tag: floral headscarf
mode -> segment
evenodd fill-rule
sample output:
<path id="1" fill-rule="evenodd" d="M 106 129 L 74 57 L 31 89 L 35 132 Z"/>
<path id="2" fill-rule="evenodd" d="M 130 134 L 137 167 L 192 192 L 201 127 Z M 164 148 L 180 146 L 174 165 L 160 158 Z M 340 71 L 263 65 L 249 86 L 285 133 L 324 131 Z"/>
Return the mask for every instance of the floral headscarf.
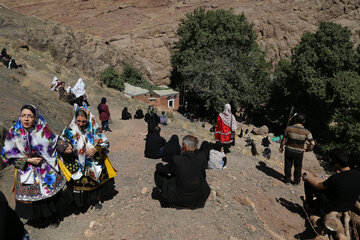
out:
<path id="1" fill-rule="evenodd" d="M 103 134 L 101 129 L 95 121 L 94 115 L 90 112 L 88 108 L 84 107 L 79 107 L 76 111 L 76 113 L 80 110 L 82 110 L 87 114 L 87 118 L 88 122 L 83 132 L 77 124 L 76 119 L 76 114 L 70 124 L 64 129 L 61 137 L 72 145 L 73 151 L 77 157 L 76 161 L 78 162 L 79 168 L 77 172 L 72 174 L 72 179 L 76 180 L 81 178 L 84 175 L 85 171 L 89 171 L 90 176 L 95 180 L 98 180 L 102 171 L 102 167 L 101 163 L 97 162 L 94 158 L 86 156 L 85 152 L 89 149 L 99 146 L 108 149 L 110 145 L 107 137 Z"/>
<path id="2" fill-rule="evenodd" d="M 232 115 L 231 110 L 231 105 L 229 104 L 225 104 L 224 111 L 221 113 L 219 115 L 221 119 L 224 123 L 226 125 L 231 128 L 232 131 L 236 131 L 237 127 L 237 123 L 235 117 Z"/>
<path id="3" fill-rule="evenodd" d="M 22 184 L 39 184 L 42 196 L 38 196 L 39 198 L 50 197 L 56 194 L 53 190 L 57 175 L 59 174 L 59 168 L 57 160 L 56 146 L 58 137 L 57 135 L 53 134 L 43 117 L 39 114 L 37 109 L 33 106 L 35 110 L 35 118 L 34 122 L 35 124 L 33 130 L 29 129 L 28 130 L 24 129 L 19 116 L 15 124 L 9 131 L 4 143 L 1 154 L 1 158 L 5 163 L 7 165 L 13 164 L 15 159 L 25 159 L 37 156 L 41 157 L 43 160 L 39 165 L 35 166 L 31 164 L 27 164 L 24 170 L 18 170 L 19 177 Z M 21 196 L 17 196 L 17 200 L 26 200 L 21 198 Z M 41 199 L 32 199 L 36 201 Z"/>

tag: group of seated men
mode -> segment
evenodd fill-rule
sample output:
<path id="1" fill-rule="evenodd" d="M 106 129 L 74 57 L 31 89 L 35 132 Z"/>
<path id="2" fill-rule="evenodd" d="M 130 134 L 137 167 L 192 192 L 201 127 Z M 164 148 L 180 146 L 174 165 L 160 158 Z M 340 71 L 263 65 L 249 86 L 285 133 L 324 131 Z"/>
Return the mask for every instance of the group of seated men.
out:
<path id="1" fill-rule="evenodd" d="M 167 125 L 167 116 L 164 110 L 160 116 L 159 116 L 155 113 L 153 109 L 154 108 L 153 106 L 149 106 L 147 114 L 144 115 L 143 111 L 140 106 L 139 106 L 136 111 L 135 116 L 134 114 L 134 119 L 141 119 L 145 117 L 145 121 L 147 122 L 149 121 L 149 117 L 155 118 L 155 121 L 159 124 L 163 125 Z M 129 112 L 127 107 L 124 107 L 122 111 L 122 120 L 128 120 L 132 119 L 132 114 Z"/>
<path id="2" fill-rule="evenodd" d="M 148 133 L 146 137 L 145 150 L 145 157 L 155 159 L 161 158 L 167 164 L 159 163 L 156 166 L 156 170 L 154 176 L 156 187 L 153 193 L 153 198 L 158 199 L 163 207 L 176 207 L 193 209 L 203 207 L 210 193 L 210 188 L 206 180 L 206 175 L 205 170 L 208 166 L 209 154 L 210 149 L 203 144 L 198 150 L 198 139 L 192 135 L 188 135 L 183 138 L 180 146 L 178 135 L 173 135 L 168 142 L 160 135 L 161 128 L 158 126 L 160 119 L 151 108 L 144 118 L 148 124 Z"/>

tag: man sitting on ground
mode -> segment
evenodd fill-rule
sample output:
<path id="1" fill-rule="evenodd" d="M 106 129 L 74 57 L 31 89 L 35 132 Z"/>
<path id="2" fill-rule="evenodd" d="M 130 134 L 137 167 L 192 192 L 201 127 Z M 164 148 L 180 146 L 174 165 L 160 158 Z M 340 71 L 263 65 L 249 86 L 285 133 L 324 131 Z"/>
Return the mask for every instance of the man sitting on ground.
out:
<path id="1" fill-rule="evenodd" d="M 197 146 L 198 142 L 197 138 L 191 135 L 186 135 L 182 141 L 182 155 L 174 156 L 172 164 L 163 165 L 161 162 L 156 166 L 155 179 L 155 183 L 160 193 L 160 201 L 162 202 L 162 206 L 176 206 L 194 209 L 195 208 L 203 207 L 210 193 L 210 188 L 206 180 L 205 169 L 207 165 L 207 157 L 203 152 L 197 151 Z"/>
<path id="2" fill-rule="evenodd" d="M 147 134 L 146 138 L 145 151 L 145 157 L 148 158 L 157 159 L 162 157 L 165 144 L 166 144 L 166 140 L 160 136 L 160 129 L 157 125 L 156 127 L 154 127 L 153 131 Z"/>
<path id="3" fill-rule="evenodd" d="M 331 176 L 325 181 L 321 182 L 312 177 L 303 174 L 302 178 L 304 182 L 306 205 L 310 210 L 316 208 L 315 204 L 317 202 L 322 209 L 326 213 L 333 211 L 344 212 L 352 209 L 360 193 L 360 184 L 356 184 L 360 182 L 360 172 L 356 170 L 351 170 L 349 166 L 348 158 L 347 154 L 339 153 L 334 160 L 334 167 L 337 173 Z M 316 197 L 316 202 L 314 201 L 314 196 Z"/>
<path id="4" fill-rule="evenodd" d="M 163 125 L 167 125 L 167 115 L 164 110 L 163 112 L 162 110 L 162 114 L 160 116 L 160 124 Z"/>

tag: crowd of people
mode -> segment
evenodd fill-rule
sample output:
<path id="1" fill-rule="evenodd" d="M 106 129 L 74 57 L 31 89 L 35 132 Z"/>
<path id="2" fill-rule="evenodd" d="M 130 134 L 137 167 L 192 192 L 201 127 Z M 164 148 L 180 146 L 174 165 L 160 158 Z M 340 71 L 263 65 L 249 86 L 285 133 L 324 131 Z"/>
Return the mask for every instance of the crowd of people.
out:
<path id="1" fill-rule="evenodd" d="M 80 77 L 74 88 L 65 90 L 65 83 L 54 78 L 51 90 L 58 91 L 64 96 L 73 95 L 75 112 L 72 120 L 59 136 L 53 133 L 46 121 L 34 105 L 24 105 L 20 110 L 19 117 L 8 133 L 1 154 L 2 161 L 7 165 L 15 165 L 15 178 L 14 187 L 16 203 L 15 212 L 9 207 L 4 195 L 0 192 L 0 219 L 8 219 L 8 224 L 19 229 L 16 233 L 9 233 L 4 225 L 0 226 L 0 236 L 12 237 L 10 239 L 29 239 L 29 236 L 18 216 L 25 219 L 47 219 L 52 227 L 56 227 L 64 216 L 60 210 L 65 206 L 72 206 L 81 211 L 86 211 L 91 205 L 97 210 L 101 210 L 103 201 L 112 197 L 114 193 L 114 179 L 116 172 L 108 156 L 110 144 L 104 132 L 111 132 L 109 127 L 110 113 L 105 96 L 97 106 L 101 128 L 88 108 L 87 96 L 84 83 Z M 203 141 L 199 148 L 199 139 L 192 135 L 187 135 L 182 138 L 181 145 L 178 135 L 172 135 L 168 142 L 160 135 L 161 131 L 160 125 L 167 126 L 167 117 L 165 112 L 158 116 L 153 105 L 149 106 L 146 115 L 139 106 L 133 118 L 146 120 L 148 132 L 145 139 L 144 157 L 154 159 L 160 159 L 164 162 L 156 164 L 154 176 L 155 188 L 153 194 L 154 199 L 159 200 L 162 207 L 170 207 L 194 209 L 204 207 L 210 193 L 210 187 L 206 180 L 206 169 L 222 170 L 226 168 L 227 160 L 226 154 L 230 153 L 230 148 L 234 145 L 238 119 L 232 114 L 230 104 L 226 104 L 223 111 L 218 115 L 214 135 L 215 143 Z M 337 173 L 326 180 L 321 181 L 302 173 L 302 164 L 304 152 L 313 150 L 315 142 L 310 131 L 304 127 L 305 119 L 304 114 L 295 114 L 294 119 L 295 123 L 286 128 L 279 149 L 280 153 L 285 152 L 284 163 L 284 183 L 298 185 L 304 180 L 306 210 L 320 208 L 326 213 L 333 211 L 348 211 L 353 207 L 360 193 L 360 187 L 353 183 L 360 180 L 360 172 L 350 169 L 347 155 L 341 154 L 334 158 L 334 165 Z M 132 119 L 132 115 L 125 106 L 122 113 L 122 120 Z M 264 157 L 271 155 L 268 137 L 261 142 L 268 149 Z M 294 165 L 293 182 L 291 172 Z M 76 102 L 79 97 L 83 102 Z"/>
<path id="2" fill-rule="evenodd" d="M 79 107 L 83 106 L 85 107 L 89 107 L 90 105 L 88 101 L 88 93 L 87 95 L 85 84 L 82 78 L 81 79 L 80 77 L 72 89 L 71 86 L 66 87 L 64 81 L 60 81 L 57 76 L 55 76 L 52 81 L 51 85 L 50 90 L 59 92 L 59 98 L 60 100 L 68 103 L 73 106 L 74 111 Z"/>
<path id="3" fill-rule="evenodd" d="M 198 138 L 192 135 L 185 136 L 182 140 L 182 145 L 180 146 L 178 135 L 173 135 L 167 143 L 164 138 L 160 136 L 161 129 L 159 126 L 162 117 L 166 116 L 164 112 L 159 116 L 154 112 L 154 108 L 150 105 L 148 112 L 145 116 L 145 120 L 148 125 L 148 133 L 146 137 L 145 150 L 144 154 L 146 158 L 160 159 L 167 164 L 160 163 L 156 165 L 156 170 L 154 176 L 156 186 L 155 196 L 160 202 L 162 207 L 198 208 L 204 206 L 210 192 L 210 188 L 206 180 L 205 168 L 220 170 L 225 167 L 227 160 L 225 152 L 230 152 L 229 149 L 234 142 L 234 133 L 237 128 L 237 122 L 231 112 L 231 106 L 227 103 L 223 112 L 218 115 L 218 122 L 215 135 L 216 143 L 211 143 L 204 141 L 199 148 L 199 142 Z"/>

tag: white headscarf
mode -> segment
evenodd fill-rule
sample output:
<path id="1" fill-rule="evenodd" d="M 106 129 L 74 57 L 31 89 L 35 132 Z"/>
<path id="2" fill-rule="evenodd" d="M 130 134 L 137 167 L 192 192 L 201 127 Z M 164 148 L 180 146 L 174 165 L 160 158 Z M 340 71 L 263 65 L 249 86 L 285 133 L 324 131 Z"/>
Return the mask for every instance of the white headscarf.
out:
<path id="1" fill-rule="evenodd" d="M 83 78 L 79 78 L 77 82 L 73 88 L 72 87 L 72 92 L 75 94 L 76 98 L 77 98 L 83 95 L 87 95 L 86 92 L 85 84 L 82 79 Z"/>
<path id="2" fill-rule="evenodd" d="M 237 127 L 237 123 L 235 117 L 232 115 L 231 110 L 231 105 L 229 104 L 225 104 L 224 111 L 221 113 L 219 115 L 221 119 L 224 123 L 226 125 L 231 128 L 232 131 L 236 131 Z"/>
<path id="3" fill-rule="evenodd" d="M 57 86 L 57 83 L 58 77 L 56 76 L 55 75 L 52 81 L 50 90 L 53 90 L 54 91 Z"/>
<path id="4" fill-rule="evenodd" d="M 66 88 L 66 92 L 69 93 L 71 92 L 71 86 L 69 86 Z"/>

